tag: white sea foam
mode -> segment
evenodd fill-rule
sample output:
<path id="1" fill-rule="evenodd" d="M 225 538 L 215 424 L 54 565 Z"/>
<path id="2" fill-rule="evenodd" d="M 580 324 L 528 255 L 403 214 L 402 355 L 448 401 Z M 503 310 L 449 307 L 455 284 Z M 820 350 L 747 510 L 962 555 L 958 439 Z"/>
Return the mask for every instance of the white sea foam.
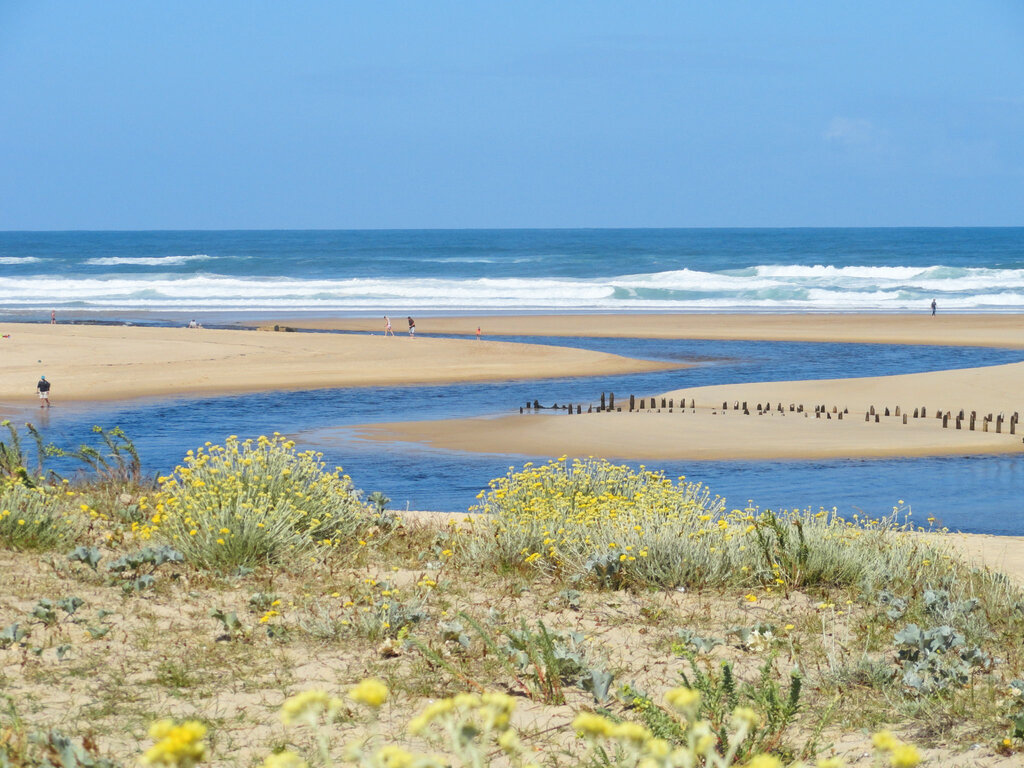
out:
<path id="1" fill-rule="evenodd" d="M 180 255 L 160 257 L 99 257 L 87 259 L 84 263 L 89 265 L 102 266 L 135 265 L 150 266 L 171 266 L 183 264 L 193 261 L 208 260 L 213 258 L 205 254 L 196 254 L 192 255 Z"/>
<path id="2" fill-rule="evenodd" d="M 945 268 L 793 266 L 760 266 L 726 272 L 707 272 L 687 269 L 584 279 L 568 277 L 444 278 L 377 278 L 303 279 L 283 277 L 244 278 L 213 274 L 165 275 L 127 275 L 81 278 L 45 275 L 0 278 L 0 308 L 31 308 L 64 306 L 111 310 L 136 309 L 196 311 L 225 309 L 337 311 L 388 308 L 455 310 L 701 310 L 782 309 L 824 311 L 920 310 L 936 297 L 943 310 L 1017 310 L 1024 305 L 1024 269 Z"/>
<path id="3" fill-rule="evenodd" d="M 0 264 L 11 265 L 33 263 L 41 261 L 38 257 L 16 257 L 0 256 Z"/>

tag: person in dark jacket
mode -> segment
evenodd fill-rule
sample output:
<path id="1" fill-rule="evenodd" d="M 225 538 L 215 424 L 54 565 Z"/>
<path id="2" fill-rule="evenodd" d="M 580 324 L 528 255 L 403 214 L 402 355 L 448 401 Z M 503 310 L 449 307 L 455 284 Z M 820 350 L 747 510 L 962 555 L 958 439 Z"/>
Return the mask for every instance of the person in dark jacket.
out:
<path id="1" fill-rule="evenodd" d="M 49 408 L 50 406 L 49 393 L 51 385 L 44 375 L 42 376 L 37 384 L 37 392 L 40 399 L 40 408 Z"/>

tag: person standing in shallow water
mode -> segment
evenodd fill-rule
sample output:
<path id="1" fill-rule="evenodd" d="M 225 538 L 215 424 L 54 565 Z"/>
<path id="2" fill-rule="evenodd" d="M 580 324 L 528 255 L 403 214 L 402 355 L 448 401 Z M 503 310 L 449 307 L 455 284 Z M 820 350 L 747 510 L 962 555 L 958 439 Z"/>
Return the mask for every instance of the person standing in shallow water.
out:
<path id="1" fill-rule="evenodd" d="M 935 299 L 933 299 L 930 306 L 931 308 L 931 315 L 935 317 L 937 307 L 937 303 Z"/>
<path id="2" fill-rule="evenodd" d="M 395 335 L 392 328 L 392 324 L 389 316 L 385 315 L 384 317 L 385 321 L 385 330 L 384 334 L 386 337 L 389 335 L 393 337 Z"/>
<path id="3" fill-rule="evenodd" d="M 49 396 L 50 386 L 50 382 L 46 380 L 45 376 L 43 374 L 37 384 L 37 390 L 40 400 L 40 408 L 49 408 L 50 406 Z"/>
<path id="4" fill-rule="evenodd" d="M 408 319 L 409 333 L 410 338 L 414 338 L 415 334 L 415 328 L 416 328 L 414 319 L 410 316 L 408 316 L 407 321 Z"/>

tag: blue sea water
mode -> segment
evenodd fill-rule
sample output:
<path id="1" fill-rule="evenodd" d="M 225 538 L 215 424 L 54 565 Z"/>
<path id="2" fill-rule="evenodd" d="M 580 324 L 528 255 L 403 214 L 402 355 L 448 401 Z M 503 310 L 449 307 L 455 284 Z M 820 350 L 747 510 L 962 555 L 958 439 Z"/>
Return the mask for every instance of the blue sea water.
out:
<path id="1" fill-rule="evenodd" d="M 177 323 L 184 314 L 225 321 L 255 317 L 425 312 L 515 311 L 923 311 L 934 297 L 942 311 L 1020 311 L 1024 304 L 1024 229 L 781 230 L 568 230 L 532 231 L 0 233 L 0 319 L 47 320 L 52 308 L 63 319 Z M 650 395 L 679 387 L 732 382 L 880 375 L 1014 362 L 1024 358 L 1019 350 L 871 345 L 614 339 L 509 339 L 569 345 L 645 358 L 697 362 L 693 369 L 621 376 L 465 385 L 343 389 L 54 408 L 51 413 L 27 413 L 52 440 L 65 445 L 90 440 L 92 424 L 120 425 L 135 439 L 148 472 L 167 472 L 189 448 L 233 434 L 248 436 L 279 431 L 323 452 L 328 463 L 342 465 L 365 491 L 383 490 L 397 507 L 464 510 L 490 479 L 531 457 L 463 454 L 401 444 L 369 443 L 352 434 L 351 426 L 372 422 L 509 413 L 527 400 L 594 402 L 602 391 Z M 884 514 L 902 498 L 919 519 L 933 515 L 949 526 L 979 532 L 1024 534 L 1024 463 L 1019 455 L 924 459 L 747 462 L 657 462 L 668 474 L 703 481 L 735 507 L 753 502 L 770 508 L 835 506 L 845 513 Z"/>
<path id="2" fill-rule="evenodd" d="M 1024 309 L 1024 228 L 911 229 L 502 230 L 151 232 L 0 232 L 0 311 L 10 317 L 36 316 L 49 310 L 178 313 L 354 313 L 365 312 L 601 310 L 610 311 L 718 310 L 889 311 L 922 310 L 934 297 L 943 311 L 1007 311 Z"/>

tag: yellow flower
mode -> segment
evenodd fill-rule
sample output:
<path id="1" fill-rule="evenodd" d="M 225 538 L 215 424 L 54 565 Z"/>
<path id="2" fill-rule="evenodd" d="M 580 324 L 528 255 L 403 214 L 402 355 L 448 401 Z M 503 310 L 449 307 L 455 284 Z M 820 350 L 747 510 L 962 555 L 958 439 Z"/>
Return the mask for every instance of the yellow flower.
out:
<path id="1" fill-rule="evenodd" d="M 622 722 L 614 725 L 611 730 L 610 734 L 611 738 L 626 741 L 630 741 L 638 744 L 643 743 L 650 739 L 651 735 L 647 728 L 639 724 L 631 722 Z"/>
<path id="2" fill-rule="evenodd" d="M 580 712 L 575 718 L 572 723 L 572 728 L 579 734 L 595 738 L 600 737 L 606 737 L 610 735 L 614 724 L 608 719 L 604 717 L 593 713 L 585 712 Z"/>
<path id="3" fill-rule="evenodd" d="M 349 691 L 349 697 L 355 701 L 365 704 L 373 708 L 378 708 L 386 701 L 389 692 L 387 687 L 382 681 L 375 679 L 365 679 Z"/>
<path id="4" fill-rule="evenodd" d="M 893 768 L 913 768 L 921 762 L 921 756 L 917 749 L 913 745 L 905 744 L 898 744 L 892 748 L 890 759 L 890 763 Z"/>
<path id="5" fill-rule="evenodd" d="M 881 751 L 886 752 L 893 750 L 896 746 L 900 744 L 899 740 L 895 738 L 891 732 L 887 730 L 882 730 L 872 735 L 872 742 L 875 748 Z"/>
<path id="6" fill-rule="evenodd" d="M 777 758 L 771 755 L 761 754 L 753 757 L 747 764 L 746 768 L 782 768 L 782 762 Z"/>
<path id="7" fill-rule="evenodd" d="M 665 695 L 665 701 L 674 709 L 681 712 L 690 712 L 696 710 L 700 703 L 701 696 L 698 691 L 684 687 L 679 687 L 669 690 Z"/>
<path id="8" fill-rule="evenodd" d="M 324 691 L 315 689 L 302 692 L 286 700 L 281 709 L 281 716 L 284 724 L 302 723 L 313 725 L 322 713 L 332 713 L 341 707 L 341 701 L 331 697 Z"/>
<path id="9" fill-rule="evenodd" d="M 414 761 L 414 756 L 406 750 L 400 747 L 393 745 L 387 745 L 378 750 L 376 757 L 376 762 L 385 768 L 411 768 Z"/>
<path id="10" fill-rule="evenodd" d="M 207 731 L 206 727 L 197 721 L 190 720 L 177 725 L 170 718 L 154 722 L 149 729 L 149 736 L 158 741 L 145 752 L 141 759 L 143 765 L 180 766 L 187 768 L 204 759 L 207 747 L 203 741 Z"/>
<path id="11" fill-rule="evenodd" d="M 816 768 L 843 768 L 844 764 L 843 760 L 840 757 L 834 756 L 833 757 L 825 758 L 818 760 L 816 764 Z"/>
<path id="12" fill-rule="evenodd" d="M 757 728 L 760 723 L 760 719 L 757 713 L 752 709 L 748 707 L 738 707 L 732 713 L 733 719 L 737 726 L 745 726 L 751 729 Z"/>
<path id="13" fill-rule="evenodd" d="M 307 768 L 308 763 L 298 755 L 290 751 L 286 750 L 279 753 L 269 755 L 260 766 L 260 768 Z"/>

